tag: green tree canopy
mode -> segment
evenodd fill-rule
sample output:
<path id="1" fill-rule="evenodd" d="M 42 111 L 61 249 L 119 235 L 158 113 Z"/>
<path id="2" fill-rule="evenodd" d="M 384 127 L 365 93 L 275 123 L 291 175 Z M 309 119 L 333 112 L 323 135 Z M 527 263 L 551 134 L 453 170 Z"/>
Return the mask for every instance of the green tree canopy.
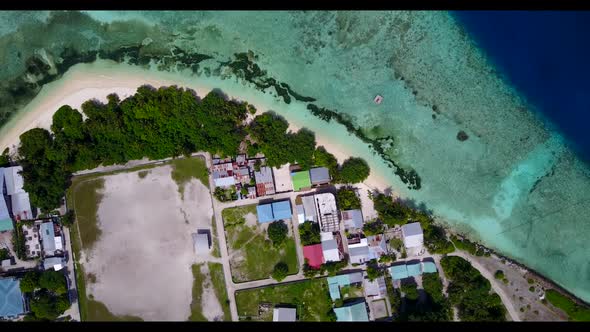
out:
<path id="1" fill-rule="evenodd" d="M 278 262 L 275 266 L 272 273 L 272 278 L 278 281 L 281 281 L 286 278 L 286 277 L 288 273 L 288 268 L 287 264 L 283 262 Z"/>
<path id="2" fill-rule="evenodd" d="M 57 294 L 63 294 L 67 292 L 67 286 L 65 276 L 62 272 L 51 270 L 47 270 L 49 271 L 44 271 L 41 275 L 39 279 L 39 287 L 46 289 L 53 292 Z"/>
<path id="3" fill-rule="evenodd" d="M 341 168 L 339 172 L 339 181 L 343 183 L 360 183 L 369 177 L 370 170 L 369 166 L 364 159 L 360 158 L 351 157 L 344 161 Z"/>
<path id="4" fill-rule="evenodd" d="M 36 289 L 40 288 L 39 280 L 40 276 L 38 272 L 36 271 L 29 271 L 21 278 L 19 283 L 21 291 L 24 293 L 30 293 L 34 291 Z"/>
<path id="5" fill-rule="evenodd" d="M 267 232 L 270 240 L 272 241 L 274 246 L 278 246 L 282 244 L 286 240 L 288 232 L 288 226 L 282 221 L 276 221 L 269 224 Z"/>
<path id="6" fill-rule="evenodd" d="M 319 224 L 311 221 L 305 221 L 304 223 L 299 225 L 299 232 L 302 245 L 306 246 L 309 245 L 317 244 L 321 243 L 320 229 Z"/>
<path id="7" fill-rule="evenodd" d="M 340 210 L 344 210 L 359 209 L 361 208 L 361 202 L 360 197 L 358 197 L 353 187 L 342 187 L 337 191 L 336 198 L 337 203 Z"/>

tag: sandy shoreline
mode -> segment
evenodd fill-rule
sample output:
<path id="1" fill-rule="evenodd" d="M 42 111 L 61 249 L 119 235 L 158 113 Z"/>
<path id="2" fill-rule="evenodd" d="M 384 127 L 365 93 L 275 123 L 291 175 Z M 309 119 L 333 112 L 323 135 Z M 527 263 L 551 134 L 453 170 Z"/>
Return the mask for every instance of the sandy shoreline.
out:
<path id="1" fill-rule="evenodd" d="M 212 90 L 211 88 L 171 79 L 150 77 L 150 72 L 139 68 L 122 71 L 118 70 L 114 67 L 106 71 L 102 67 L 99 72 L 88 66 L 81 65 L 73 67 L 59 80 L 46 84 L 38 95 L 22 110 L 9 121 L 0 131 L 0 149 L 10 148 L 11 154 L 16 152 L 21 134 L 35 127 L 50 129 L 53 114 L 63 105 L 68 105 L 79 110 L 82 103 L 94 98 L 106 103 L 108 94 L 117 93 L 122 100 L 133 94 L 139 86 L 147 84 L 155 87 L 176 85 L 180 87 L 185 87 L 195 90 L 199 96 L 203 97 Z M 333 142 L 315 131 L 317 146 L 323 146 L 341 162 L 347 158 L 354 155 L 345 149 L 345 142 Z M 384 176 L 372 170 L 371 174 L 364 184 L 370 188 L 384 190 L 390 186 Z M 233 99 L 244 100 L 256 107 L 258 114 L 267 111 L 270 107 L 233 95 L 228 96 Z M 289 129 L 295 131 L 305 125 L 293 122 L 291 118 L 284 116 L 290 123 Z"/>

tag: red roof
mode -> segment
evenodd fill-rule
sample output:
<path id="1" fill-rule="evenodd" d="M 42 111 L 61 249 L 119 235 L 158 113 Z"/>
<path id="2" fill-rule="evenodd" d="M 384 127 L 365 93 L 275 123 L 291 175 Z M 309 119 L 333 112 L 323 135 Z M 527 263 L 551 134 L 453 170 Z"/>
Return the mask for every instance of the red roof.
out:
<path id="1" fill-rule="evenodd" d="M 312 245 L 304 246 L 303 249 L 304 259 L 305 257 L 308 261 L 308 265 L 313 268 L 317 269 L 321 268 L 320 267 L 324 262 L 323 252 L 321 244 L 314 244 L 316 245 Z"/>

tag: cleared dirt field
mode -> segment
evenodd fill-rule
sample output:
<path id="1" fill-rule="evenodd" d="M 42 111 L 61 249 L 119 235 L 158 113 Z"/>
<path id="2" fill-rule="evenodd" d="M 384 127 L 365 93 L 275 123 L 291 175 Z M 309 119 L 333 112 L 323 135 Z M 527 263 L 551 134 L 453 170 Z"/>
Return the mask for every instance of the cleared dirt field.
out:
<path id="1" fill-rule="evenodd" d="M 179 176 L 179 167 L 165 165 L 145 170 L 121 173 L 100 177 L 101 186 L 89 186 L 89 190 L 97 190 L 96 227 L 88 227 L 83 220 L 79 220 L 82 249 L 80 260 L 86 277 L 86 290 L 88 298 L 101 303 L 115 316 L 139 317 L 145 320 L 187 320 L 191 314 L 193 279 L 191 265 L 216 259 L 212 257 L 197 257 L 194 252 L 191 233 L 196 232 L 197 228 L 211 228 L 212 210 L 209 189 L 195 178 Z M 220 315 L 220 305 L 215 295 L 208 292 L 202 307 L 204 316 L 213 318 Z M 95 230 L 97 235 L 89 237 L 85 230 Z M 80 189 L 74 195 L 84 197 L 85 193 Z M 83 241 L 92 238 L 92 245 Z M 205 312 L 210 307 L 215 313 Z M 94 318 L 89 314 L 89 321 Z"/>

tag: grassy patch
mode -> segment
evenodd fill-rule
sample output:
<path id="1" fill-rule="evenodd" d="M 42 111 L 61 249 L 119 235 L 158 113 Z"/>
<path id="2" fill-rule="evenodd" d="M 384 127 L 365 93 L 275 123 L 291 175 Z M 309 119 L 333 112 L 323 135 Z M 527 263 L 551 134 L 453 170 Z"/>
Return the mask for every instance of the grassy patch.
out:
<path id="1" fill-rule="evenodd" d="M 199 180 L 205 187 L 209 188 L 208 173 L 205 161 L 200 157 L 196 157 L 192 158 L 173 159 L 170 163 L 172 167 L 171 177 L 177 184 L 182 198 L 185 184 L 194 178 Z"/>
<path id="2" fill-rule="evenodd" d="M 104 179 L 100 178 L 95 178 L 86 180 L 74 181 L 71 191 L 72 201 L 71 207 L 75 210 L 76 216 L 76 223 L 79 230 L 79 237 L 81 241 L 81 249 L 87 250 L 92 248 L 93 244 L 97 241 L 102 231 L 98 228 L 98 217 L 97 213 L 99 204 L 102 198 L 102 194 L 98 192 L 104 187 Z"/>
<path id="3" fill-rule="evenodd" d="M 89 299 L 88 302 L 88 321 L 144 321 L 139 317 L 128 315 L 122 316 L 118 316 L 111 313 L 106 306 L 106 305 L 101 302 Z"/>
<path id="4" fill-rule="evenodd" d="M 288 274 L 296 274 L 299 268 L 297 258 L 295 242 L 293 238 L 289 237 L 279 246 L 275 247 L 267 237 L 265 232 L 258 226 L 251 227 L 244 225 L 234 225 L 226 228 L 226 232 L 231 259 L 232 275 L 234 282 L 240 282 L 263 279 L 269 278 L 275 265 L 281 261 L 287 264 L 288 268 Z M 237 259 L 242 256 L 244 259 Z"/>
<path id="5" fill-rule="evenodd" d="M 246 222 L 244 216 L 250 213 L 257 215 L 256 208 L 256 203 L 251 205 L 241 206 L 242 207 L 228 208 L 223 210 L 222 213 L 223 222 L 225 226 L 230 226 L 234 225 L 243 224 Z"/>
<path id="6" fill-rule="evenodd" d="M 216 223 L 215 216 L 212 216 L 212 223 L 211 221 L 212 229 L 213 247 L 212 256 L 214 257 L 221 258 L 220 251 Z"/>
<path id="7" fill-rule="evenodd" d="M 569 298 L 552 289 L 550 289 L 545 292 L 547 301 L 554 306 L 562 310 L 569 316 L 570 320 L 577 321 L 590 321 L 590 309 L 579 305 Z"/>
<path id="8" fill-rule="evenodd" d="M 203 290 L 203 286 L 205 282 L 206 276 L 202 274 L 200 268 L 202 264 L 195 264 L 191 266 L 194 279 L 192 291 L 191 313 L 188 319 L 190 321 L 208 321 L 202 313 L 202 306 L 201 308 Z"/>
<path id="9" fill-rule="evenodd" d="M 215 294 L 221 305 L 224 313 L 224 321 L 231 321 L 231 315 L 230 311 L 229 300 L 225 283 L 225 279 L 222 264 L 218 263 L 213 263 L 209 262 L 208 264 L 210 275 L 214 290 Z"/>
<path id="10" fill-rule="evenodd" d="M 297 310 L 298 321 L 329 321 L 328 314 L 332 307 L 332 302 L 330 298 L 327 286 L 327 281 L 323 278 L 319 278 L 300 282 L 284 284 L 261 288 L 245 290 L 236 292 L 236 302 L 238 313 L 241 319 L 247 319 L 248 316 L 253 320 L 257 320 L 272 321 L 272 309 L 261 316 L 258 316 L 259 303 L 270 303 L 274 305 L 281 304 L 287 304 L 295 306 Z"/>

